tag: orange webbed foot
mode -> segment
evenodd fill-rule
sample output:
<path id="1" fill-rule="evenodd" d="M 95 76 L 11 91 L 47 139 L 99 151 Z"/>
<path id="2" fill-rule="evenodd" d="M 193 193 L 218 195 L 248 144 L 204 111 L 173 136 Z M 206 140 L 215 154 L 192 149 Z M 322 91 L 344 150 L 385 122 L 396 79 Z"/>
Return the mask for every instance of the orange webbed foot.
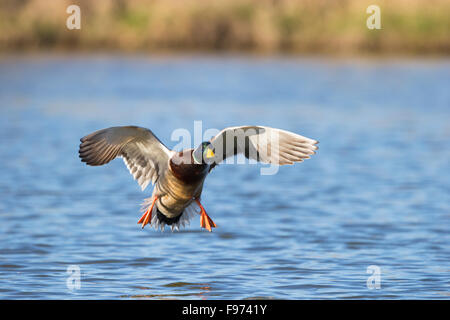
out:
<path id="1" fill-rule="evenodd" d="M 151 219 L 152 215 L 153 208 L 155 204 L 155 203 L 158 198 L 159 197 L 155 196 L 150 207 L 146 211 L 139 220 L 138 223 L 138 224 L 142 223 L 142 228 L 144 228 L 146 224 L 148 224 Z"/>
<path id="2" fill-rule="evenodd" d="M 196 202 L 199 206 L 201 210 L 200 224 L 202 228 L 206 228 L 210 233 L 212 231 L 212 227 L 217 227 L 217 226 L 213 221 L 207 214 L 199 199 L 195 199 Z"/>

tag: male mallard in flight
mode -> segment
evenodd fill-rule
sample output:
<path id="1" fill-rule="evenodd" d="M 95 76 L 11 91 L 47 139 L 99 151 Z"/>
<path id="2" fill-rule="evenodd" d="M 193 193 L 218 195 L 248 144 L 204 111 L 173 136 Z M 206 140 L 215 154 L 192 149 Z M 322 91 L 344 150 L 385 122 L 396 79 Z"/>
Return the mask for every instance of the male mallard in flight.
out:
<path id="1" fill-rule="evenodd" d="M 138 222 L 143 228 L 147 223 L 163 230 L 166 224 L 178 230 L 180 225 L 184 226 L 195 213 L 200 213 L 200 226 L 210 231 L 216 225 L 207 214 L 200 201 L 204 180 L 212 169 L 227 158 L 242 153 L 246 158 L 276 165 L 292 164 L 296 162 L 301 162 L 315 153 L 317 141 L 283 130 L 260 126 L 252 126 L 230 127 L 223 130 L 208 142 L 203 142 L 194 149 L 187 149 L 177 152 L 168 149 L 149 129 L 133 126 L 107 128 L 92 133 L 80 139 L 79 155 L 83 162 L 93 166 L 103 165 L 118 157 L 122 157 L 128 169 L 140 186 L 144 190 L 150 182 L 155 185 L 152 196 L 145 201 L 144 208 L 145 212 Z"/>

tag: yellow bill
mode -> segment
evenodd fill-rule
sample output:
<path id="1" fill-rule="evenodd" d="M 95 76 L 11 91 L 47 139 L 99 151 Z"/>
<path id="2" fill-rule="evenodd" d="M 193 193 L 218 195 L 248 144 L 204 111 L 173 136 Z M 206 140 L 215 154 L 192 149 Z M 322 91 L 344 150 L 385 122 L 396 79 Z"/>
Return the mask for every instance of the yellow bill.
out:
<path id="1" fill-rule="evenodd" d="M 207 158 L 210 159 L 208 158 L 213 158 L 215 156 L 214 152 L 210 149 L 208 149 L 206 155 Z"/>

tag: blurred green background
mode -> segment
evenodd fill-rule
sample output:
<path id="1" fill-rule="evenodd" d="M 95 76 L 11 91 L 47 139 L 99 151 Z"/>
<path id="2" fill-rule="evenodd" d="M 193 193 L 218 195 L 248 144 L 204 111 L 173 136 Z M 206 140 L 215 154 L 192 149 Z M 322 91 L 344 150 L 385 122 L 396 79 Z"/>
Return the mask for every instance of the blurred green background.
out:
<path id="1" fill-rule="evenodd" d="M 448 55 L 450 51 L 450 0 L 397 0 L 393 1 L 363 0 L 196 0 L 53 0 L 1 0 L 0 5 L 0 51 L 10 51 L 43 49 L 80 50 L 156 51 L 231 51 L 265 53 L 291 52 L 296 53 L 357 54 L 363 53 L 424 54 Z M 66 29 L 67 8 L 72 3 L 81 7 L 81 30 L 70 30 Z M 369 30 L 366 26 L 366 21 L 370 14 L 366 14 L 366 8 L 373 3 L 381 8 L 381 30 Z"/>

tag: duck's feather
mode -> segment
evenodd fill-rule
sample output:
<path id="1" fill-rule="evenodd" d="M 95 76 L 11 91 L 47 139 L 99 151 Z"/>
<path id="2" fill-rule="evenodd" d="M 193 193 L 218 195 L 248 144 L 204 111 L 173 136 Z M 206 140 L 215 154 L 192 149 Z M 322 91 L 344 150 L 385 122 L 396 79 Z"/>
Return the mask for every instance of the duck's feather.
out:
<path id="1" fill-rule="evenodd" d="M 80 158 L 89 165 L 96 166 L 105 164 L 117 157 L 122 157 L 128 169 L 140 186 L 144 190 L 151 181 L 154 184 L 167 168 L 169 159 L 173 153 L 148 129 L 134 126 L 125 126 L 123 127 L 112 127 L 100 130 L 90 134 L 80 139 L 81 142 L 79 152 Z"/>
<path id="2" fill-rule="evenodd" d="M 281 165 L 299 162 L 309 158 L 318 148 L 316 145 L 318 141 L 287 131 L 279 129 L 261 126 L 241 126 L 237 127 L 230 127 L 223 130 L 210 140 L 215 152 L 215 164 L 218 164 L 228 158 L 242 153 L 247 158 L 265 163 L 269 163 Z"/>
<path id="3" fill-rule="evenodd" d="M 181 214 L 180 218 L 174 223 L 170 225 L 172 230 L 179 230 L 183 227 L 185 227 L 190 224 L 190 220 L 197 214 L 200 214 L 200 209 L 195 201 L 191 201 L 189 205 L 185 208 Z M 157 206 L 154 206 L 152 212 L 152 217 L 150 223 L 156 230 L 161 229 L 162 232 L 167 224 L 158 218 L 157 210 L 158 212 Z M 151 198 L 146 199 L 142 205 L 141 211 L 145 212 L 151 205 L 153 197 L 149 197 Z"/>

